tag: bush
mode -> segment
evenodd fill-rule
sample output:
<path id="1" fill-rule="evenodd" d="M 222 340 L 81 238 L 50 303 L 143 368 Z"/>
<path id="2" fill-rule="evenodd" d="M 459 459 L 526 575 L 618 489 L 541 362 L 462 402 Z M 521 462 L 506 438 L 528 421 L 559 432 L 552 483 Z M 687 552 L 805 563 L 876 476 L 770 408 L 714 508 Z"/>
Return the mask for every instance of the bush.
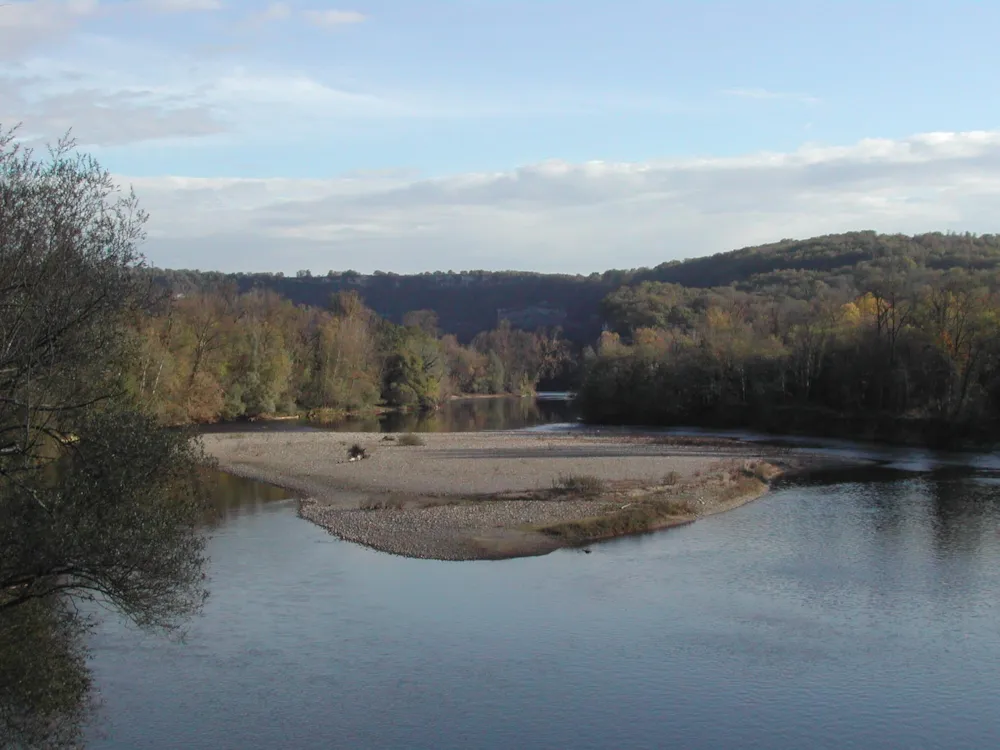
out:
<path id="1" fill-rule="evenodd" d="M 568 493 L 586 496 L 594 496 L 599 495 L 605 492 L 607 488 L 606 483 L 598 477 L 587 475 L 560 475 L 558 479 L 553 482 L 553 487 L 558 490 Z"/>

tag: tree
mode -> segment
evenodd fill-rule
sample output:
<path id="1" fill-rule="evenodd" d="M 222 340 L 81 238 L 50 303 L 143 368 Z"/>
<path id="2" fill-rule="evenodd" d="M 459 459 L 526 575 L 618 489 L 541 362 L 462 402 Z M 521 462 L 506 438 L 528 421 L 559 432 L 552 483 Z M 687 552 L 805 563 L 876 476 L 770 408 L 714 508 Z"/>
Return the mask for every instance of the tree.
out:
<path id="1" fill-rule="evenodd" d="M 122 335 L 130 321 L 155 302 L 138 249 L 146 218 L 132 193 L 121 195 L 108 174 L 91 158 L 74 154 L 72 141 L 63 138 L 44 161 L 17 144 L 13 131 L 0 131 L 0 636 L 13 638 L 26 614 L 46 606 L 47 626 L 59 632 L 86 626 L 73 607 L 60 606 L 67 598 L 99 600 L 143 627 L 173 631 L 204 602 L 203 537 L 197 528 L 205 505 L 194 481 L 201 456 L 186 434 L 163 431 L 129 394 L 128 374 L 134 371 L 134 337 Z M 0 706 L 0 718 L 8 730 L 18 710 Z M 0 641 L 0 662 L 18 644 Z"/>
<path id="2" fill-rule="evenodd" d="M 431 337 L 437 337 L 439 333 L 439 321 L 438 314 L 432 310 L 423 309 L 408 312 L 403 317 L 402 321 L 404 326 L 418 328 Z"/>

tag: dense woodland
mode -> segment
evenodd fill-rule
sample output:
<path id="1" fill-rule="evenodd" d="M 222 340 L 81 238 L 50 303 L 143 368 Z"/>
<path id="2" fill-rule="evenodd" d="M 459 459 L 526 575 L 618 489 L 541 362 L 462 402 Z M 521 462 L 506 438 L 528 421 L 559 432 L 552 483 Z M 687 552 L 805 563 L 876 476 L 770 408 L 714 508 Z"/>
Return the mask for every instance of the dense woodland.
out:
<path id="1" fill-rule="evenodd" d="M 228 274 L 182 270 L 153 270 L 156 282 L 177 294 L 212 291 L 227 283 L 235 284 L 238 291 L 270 290 L 297 304 L 325 308 L 332 294 L 353 290 L 379 315 L 399 325 L 410 311 L 428 309 L 437 313 L 441 330 L 467 345 L 477 333 L 494 328 L 504 319 L 522 330 L 560 327 L 568 341 L 581 348 L 595 342 L 606 319 L 602 314 L 601 301 L 618 288 L 652 280 L 703 289 L 733 285 L 743 291 L 765 291 L 805 299 L 816 284 L 847 291 L 855 289 L 855 267 L 905 255 L 919 266 L 937 270 L 960 268 L 976 272 L 1000 269 L 1000 236 L 966 234 L 882 235 L 866 231 L 779 242 L 683 261 L 673 261 L 648 269 L 614 270 L 577 276 L 520 272 L 454 271 L 403 275 L 381 272 L 365 275 L 352 271 L 330 271 L 321 275 L 303 271 L 288 277 L 281 274 Z M 679 254 L 668 247 L 666 253 Z"/>
<path id="2" fill-rule="evenodd" d="M 648 280 L 617 289 L 601 303 L 608 326 L 594 350 L 589 351 L 579 401 L 590 421 L 659 424 L 706 424 L 946 443 L 995 439 L 1000 418 L 1000 246 L 996 236 L 929 235 L 913 238 L 857 233 L 741 251 L 722 257 L 718 269 L 705 259 L 656 269 L 655 274 L 686 278 L 688 265 L 714 281 L 730 281 L 730 285 L 704 289 Z"/>
<path id="3" fill-rule="evenodd" d="M 621 284 L 625 274 L 616 271 L 588 276 L 555 275 L 521 272 L 494 272 L 482 271 L 440 272 L 405 275 L 379 272 L 363 275 L 353 271 L 331 271 L 320 276 L 306 271 L 287 277 L 280 273 L 228 274 L 182 270 L 156 270 L 152 274 L 158 283 L 175 293 L 191 294 L 201 291 L 213 291 L 226 284 L 233 284 L 240 293 L 256 290 L 272 291 L 296 304 L 324 308 L 332 295 L 347 291 L 355 291 L 372 310 L 393 323 L 402 324 L 405 315 L 415 310 L 430 309 L 437 314 L 442 332 L 454 334 L 462 344 L 468 344 L 480 332 L 496 328 L 504 318 L 514 327 L 529 330 L 560 327 L 567 339 L 581 345 L 593 340 L 601 331 L 599 304 L 602 298 Z"/>
<path id="4" fill-rule="evenodd" d="M 335 293 L 324 307 L 297 305 L 273 292 L 257 289 L 242 293 L 225 281 L 218 288 L 165 296 L 152 314 L 137 315 L 131 329 L 137 354 L 131 369 L 131 389 L 138 401 L 167 424 L 304 413 L 317 420 L 380 407 L 433 409 L 453 394 L 518 394 L 533 391 L 542 377 L 560 370 L 568 360 L 568 348 L 558 331 L 521 331 L 506 322 L 474 336 L 466 347 L 453 335 L 440 335 L 435 312 L 420 309 L 404 315 L 402 324 L 393 324 L 368 308 L 355 290 Z"/>
<path id="5" fill-rule="evenodd" d="M 885 235 L 858 232 L 766 245 L 645 269 L 573 277 L 489 272 L 362 276 L 351 271 L 323 276 L 233 275 L 154 271 L 152 277 L 171 297 L 154 316 L 135 321 L 142 356 L 135 377 L 135 390 L 161 419 L 174 423 L 283 413 L 363 410 L 377 405 L 428 408 L 457 393 L 519 393 L 533 390 L 542 378 L 577 372 L 581 408 L 589 421 L 659 424 L 694 423 L 884 437 L 951 440 L 967 437 L 989 438 L 1000 416 L 1000 305 L 1000 237 L 965 234 Z M 470 334 L 470 319 L 491 324 Z M 321 295 L 328 294 L 323 304 L 300 304 Z"/>

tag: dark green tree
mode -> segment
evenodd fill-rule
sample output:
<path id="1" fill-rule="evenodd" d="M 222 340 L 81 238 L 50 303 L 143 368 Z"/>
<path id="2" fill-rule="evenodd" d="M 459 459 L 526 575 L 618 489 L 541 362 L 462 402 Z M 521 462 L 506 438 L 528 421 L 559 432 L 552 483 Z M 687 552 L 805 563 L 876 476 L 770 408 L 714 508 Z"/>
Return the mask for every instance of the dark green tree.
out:
<path id="1" fill-rule="evenodd" d="M 66 603 L 88 598 L 109 606 L 141 626 L 173 632 L 204 600 L 203 537 L 198 528 L 204 506 L 195 481 L 200 455 L 187 434 L 164 431 L 130 399 L 126 382 L 133 355 L 125 327 L 155 301 L 143 274 L 139 249 L 146 217 L 132 194 L 122 194 L 93 159 L 73 153 L 73 143 L 65 138 L 43 159 L 18 145 L 13 131 L 0 131 L 0 639 L 0 664 L 10 659 L 23 666 L 23 635 L 39 622 L 36 635 L 73 633 L 89 624 Z M 0 684 L 0 730 L 16 741 L 25 707 L 16 701 L 17 685 Z M 35 678 L 59 680 L 58 660 L 42 660 Z"/>

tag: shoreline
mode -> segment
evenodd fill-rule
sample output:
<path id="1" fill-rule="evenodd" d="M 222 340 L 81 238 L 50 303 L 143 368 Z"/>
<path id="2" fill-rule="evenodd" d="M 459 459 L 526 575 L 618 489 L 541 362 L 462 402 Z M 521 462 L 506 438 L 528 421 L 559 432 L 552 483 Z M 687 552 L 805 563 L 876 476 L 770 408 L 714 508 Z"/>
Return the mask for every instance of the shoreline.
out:
<path id="1" fill-rule="evenodd" d="M 293 414 L 277 413 L 269 413 L 229 418 L 218 417 L 212 420 L 166 424 L 167 427 L 207 427 L 220 425 L 229 426 L 250 425 L 260 423 L 291 421 L 301 421 L 305 423 L 323 426 L 358 420 L 376 418 L 392 414 L 401 415 L 427 413 L 432 414 L 451 402 L 511 399 L 538 398 L 538 393 L 515 394 L 505 393 L 501 394 L 452 394 L 444 398 L 434 409 L 423 409 L 412 407 L 387 406 L 382 403 L 359 409 L 345 409 L 323 408 L 302 410 Z"/>
<path id="2" fill-rule="evenodd" d="M 609 436 L 592 433 L 540 434 L 505 432 L 436 433 L 421 436 L 423 445 L 404 445 L 394 436 L 381 433 L 240 433 L 203 434 L 200 439 L 222 471 L 284 487 L 300 496 L 299 515 L 344 540 L 407 557 L 443 560 L 503 559 L 546 554 L 560 548 L 582 546 L 617 537 L 664 530 L 745 505 L 767 493 L 773 479 L 831 463 L 786 448 L 751 444 L 728 438 Z M 368 460 L 348 462 L 347 449 L 357 443 L 371 454 Z"/>

